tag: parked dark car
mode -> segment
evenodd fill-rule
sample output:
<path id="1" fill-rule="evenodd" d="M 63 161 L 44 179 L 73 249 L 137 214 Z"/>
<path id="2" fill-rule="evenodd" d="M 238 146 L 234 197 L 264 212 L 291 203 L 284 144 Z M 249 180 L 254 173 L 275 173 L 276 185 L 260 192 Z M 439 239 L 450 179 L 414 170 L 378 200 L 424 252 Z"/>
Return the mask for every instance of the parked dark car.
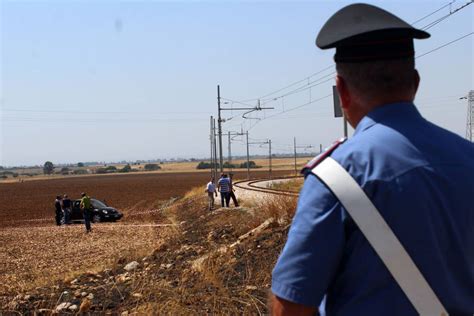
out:
<path id="1" fill-rule="evenodd" d="M 91 198 L 91 204 L 93 209 L 92 212 L 92 221 L 96 223 L 98 222 L 111 221 L 116 221 L 123 217 L 123 214 L 113 207 L 109 207 L 106 203 L 96 199 Z M 73 203 L 71 218 L 71 221 L 83 220 L 83 214 L 80 208 L 80 200 L 74 200 Z"/>

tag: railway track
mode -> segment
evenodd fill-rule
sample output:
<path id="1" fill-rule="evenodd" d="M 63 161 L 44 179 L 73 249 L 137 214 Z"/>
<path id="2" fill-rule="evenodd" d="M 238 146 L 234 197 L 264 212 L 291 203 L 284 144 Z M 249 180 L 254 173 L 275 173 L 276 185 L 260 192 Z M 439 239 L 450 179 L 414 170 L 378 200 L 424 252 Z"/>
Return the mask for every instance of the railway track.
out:
<path id="1" fill-rule="evenodd" d="M 233 184 L 235 186 L 240 189 L 270 194 L 292 196 L 296 197 L 300 194 L 297 191 L 285 190 L 271 188 L 269 187 L 272 183 L 289 181 L 302 177 L 298 176 L 292 176 L 288 177 L 283 177 L 271 179 L 244 180 L 238 181 Z"/>

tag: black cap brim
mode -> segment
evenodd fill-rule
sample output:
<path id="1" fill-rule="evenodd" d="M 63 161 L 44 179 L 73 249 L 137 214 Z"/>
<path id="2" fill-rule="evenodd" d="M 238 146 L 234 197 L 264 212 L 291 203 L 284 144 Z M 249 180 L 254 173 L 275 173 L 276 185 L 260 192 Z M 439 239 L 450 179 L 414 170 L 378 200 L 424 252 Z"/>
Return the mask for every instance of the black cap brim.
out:
<path id="1" fill-rule="evenodd" d="M 316 39 L 316 45 L 322 49 L 327 49 L 336 47 L 340 45 L 344 45 L 353 38 L 356 38 L 362 35 L 369 35 L 374 32 L 383 36 L 385 30 L 392 35 L 396 34 L 398 38 L 424 39 L 429 38 L 430 34 L 425 31 L 415 28 L 394 15 L 380 8 L 366 4 L 354 4 L 345 7 L 334 14 L 323 26 Z"/>

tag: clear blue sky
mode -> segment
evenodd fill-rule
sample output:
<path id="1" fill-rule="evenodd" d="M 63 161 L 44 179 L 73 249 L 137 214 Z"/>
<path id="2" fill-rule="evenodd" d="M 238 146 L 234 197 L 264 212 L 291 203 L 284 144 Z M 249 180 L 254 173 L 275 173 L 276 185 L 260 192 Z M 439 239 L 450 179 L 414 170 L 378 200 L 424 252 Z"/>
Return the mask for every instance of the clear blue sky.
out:
<path id="1" fill-rule="evenodd" d="M 220 83 L 222 97 L 238 101 L 257 98 L 308 76 L 332 64 L 333 51 L 319 51 L 314 44 L 315 36 L 328 17 L 350 1 L 233 2 L 85 1 L 1 1 L 1 16 L 0 165 L 20 165 L 41 164 L 48 160 L 58 163 L 85 161 L 111 161 L 179 157 L 209 157 L 209 116 L 216 114 L 216 85 Z M 466 121 L 466 101 L 457 100 L 473 88 L 473 35 L 416 60 L 423 81 L 416 102 L 424 117 L 464 137 Z M 290 152 L 294 136 L 301 145 L 325 146 L 342 135 L 342 121 L 332 117 L 332 98 L 328 98 L 264 120 L 242 120 L 238 112 L 226 112 L 225 117 L 232 119 L 224 124 L 224 131 L 252 127 L 249 134 L 252 139 L 271 138 L 276 152 Z M 418 55 L 473 31 L 473 4 L 429 29 L 431 39 L 415 42 Z M 411 23 L 441 7 L 450 1 L 367 1 L 392 12 Z M 276 108 L 256 114 L 262 119 L 330 94 L 332 81 L 302 91 L 267 104 Z M 415 25 L 420 28 L 450 12 L 448 7 Z M 232 150 L 235 154 L 245 154 L 244 143 L 237 137 Z M 251 153 L 264 154 L 269 149 L 252 146 Z M 332 72 L 332 68 L 308 80 L 313 81 Z M 451 8 L 458 8 L 468 1 L 456 1 Z M 270 96 L 278 97 L 292 88 Z M 256 105 L 257 100 L 249 100 L 249 105 Z M 224 106 L 241 106 L 229 103 Z"/>

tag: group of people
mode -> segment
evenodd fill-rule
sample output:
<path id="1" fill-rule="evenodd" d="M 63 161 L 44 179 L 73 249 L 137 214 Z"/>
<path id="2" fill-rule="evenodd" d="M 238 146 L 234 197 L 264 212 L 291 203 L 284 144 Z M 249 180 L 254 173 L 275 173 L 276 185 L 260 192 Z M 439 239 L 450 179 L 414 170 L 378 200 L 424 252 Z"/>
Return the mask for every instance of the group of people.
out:
<path id="1" fill-rule="evenodd" d="M 67 194 L 62 195 L 64 196 L 57 195 L 55 201 L 55 218 L 56 224 L 57 226 L 61 226 L 63 224 L 69 225 L 72 211 L 72 201 L 69 199 Z"/>
<path id="2" fill-rule="evenodd" d="M 71 224 L 72 206 L 72 202 L 68 195 L 64 194 L 63 196 L 57 195 L 55 201 L 55 217 L 56 225 L 60 226 L 64 224 L 67 225 Z M 81 193 L 80 208 L 82 212 L 87 233 L 91 232 L 91 227 L 92 207 L 91 200 L 89 196 L 85 193 Z"/>
<path id="3" fill-rule="evenodd" d="M 230 172 L 228 176 L 226 173 L 222 173 L 220 178 L 217 183 L 217 188 L 216 190 L 215 179 L 212 177 L 206 187 L 205 191 L 208 195 L 208 200 L 209 202 L 208 207 L 211 211 L 214 207 L 214 196 L 217 197 L 219 191 L 221 198 L 221 207 L 229 207 L 230 201 L 232 199 L 234 206 L 237 207 L 239 206 L 235 193 L 233 186 L 232 180 L 234 175 Z"/>

